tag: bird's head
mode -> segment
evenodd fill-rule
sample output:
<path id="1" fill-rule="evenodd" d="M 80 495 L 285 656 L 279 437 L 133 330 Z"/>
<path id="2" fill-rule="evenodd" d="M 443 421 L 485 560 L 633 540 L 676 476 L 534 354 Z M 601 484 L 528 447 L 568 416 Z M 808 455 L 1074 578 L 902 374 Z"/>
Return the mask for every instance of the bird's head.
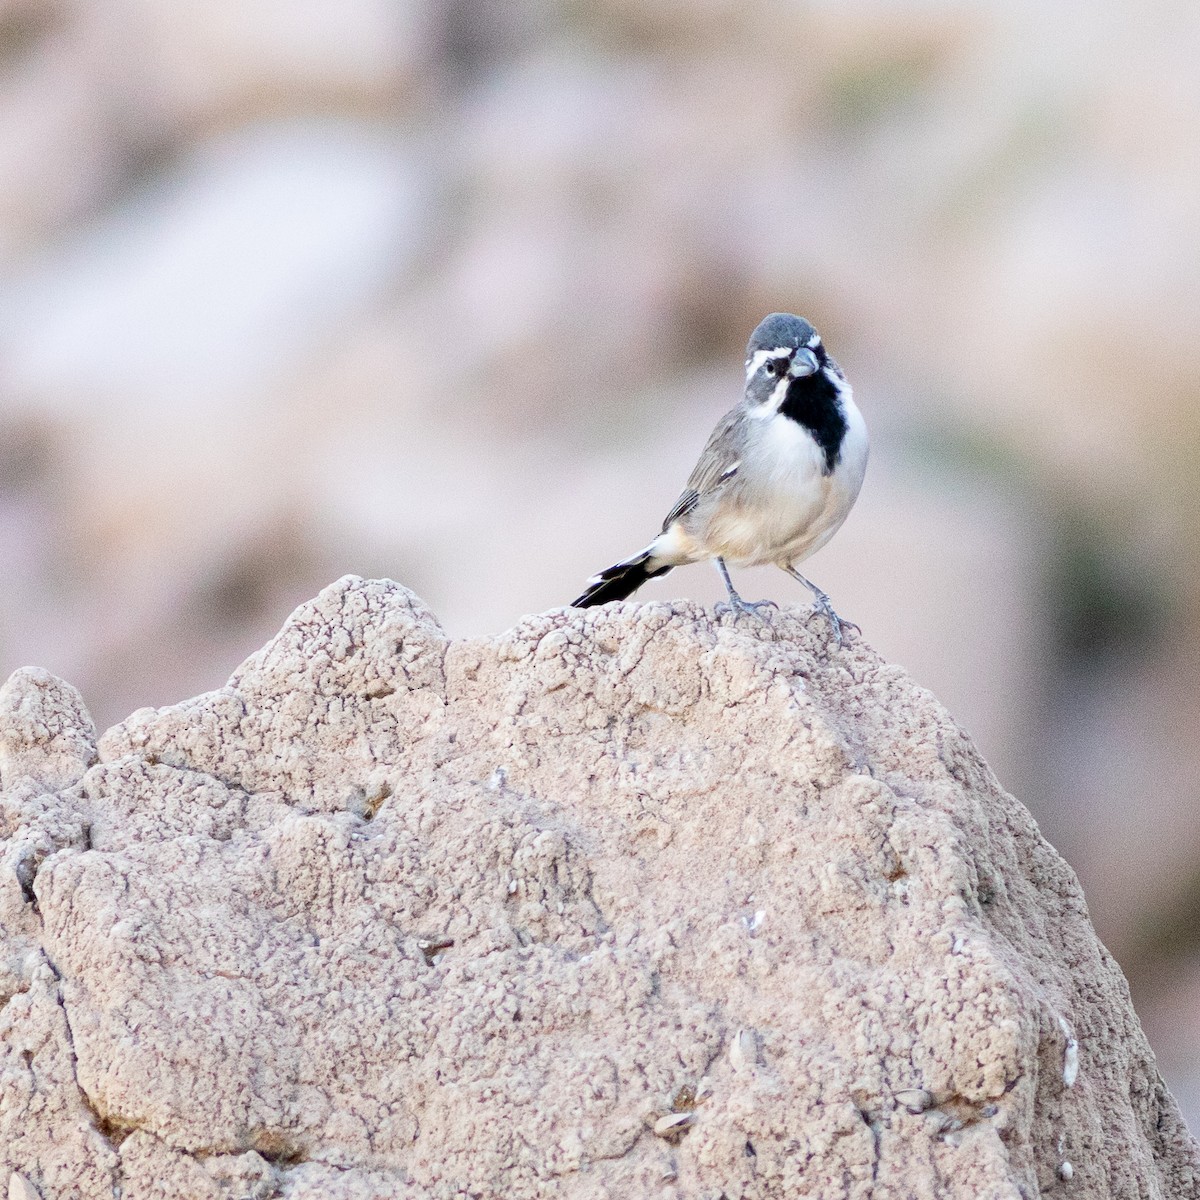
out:
<path id="1" fill-rule="evenodd" d="M 751 405 L 764 404 L 781 399 L 791 381 L 816 374 L 826 364 L 826 355 L 819 334 L 807 320 L 791 314 L 775 313 L 766 317 L 755 329 L 748 342 L 746 357 L 747 400 Z"/>

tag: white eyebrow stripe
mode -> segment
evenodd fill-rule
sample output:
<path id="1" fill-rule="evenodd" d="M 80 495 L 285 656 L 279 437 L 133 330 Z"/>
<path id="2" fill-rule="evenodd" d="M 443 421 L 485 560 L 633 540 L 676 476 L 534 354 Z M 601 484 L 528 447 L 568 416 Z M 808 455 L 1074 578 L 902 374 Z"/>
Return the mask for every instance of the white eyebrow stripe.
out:
<path id="1" fill-rule="evenodd" d="M 754 375 L 762 366 L 766 362 L 772 359 L 791 356 L 796 351 L 794 347 L 787 346 L 755 351 L 747 361 L 746 368 L 747 379 Z"/>

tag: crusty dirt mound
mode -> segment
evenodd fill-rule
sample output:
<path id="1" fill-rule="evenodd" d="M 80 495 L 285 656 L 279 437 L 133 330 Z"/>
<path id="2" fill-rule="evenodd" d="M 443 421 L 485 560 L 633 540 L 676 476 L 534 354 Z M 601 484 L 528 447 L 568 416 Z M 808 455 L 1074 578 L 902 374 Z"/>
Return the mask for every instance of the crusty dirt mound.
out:
<path id="1" fill-rule="evenodd" d="M 18 671 L 0 693 L 0 988 L 0 1186 L 43 1197 L 748 1197 L 1191 1197 L 1200 1160 L 1159 1077 L 1119 971 L 1093 934 L 1076 879 L 933 698 L 859 642 L 829 656 L 824 625 L 804 612 L 718 621 L 689 603 L 553 611 L 492 640 L 449 642 L 432 616 L 401 586 L 346 577 L 305 607 L 219 691 L 158 712 L 142 710 L 98 740 L 75 690 L 39 670 Z"/>

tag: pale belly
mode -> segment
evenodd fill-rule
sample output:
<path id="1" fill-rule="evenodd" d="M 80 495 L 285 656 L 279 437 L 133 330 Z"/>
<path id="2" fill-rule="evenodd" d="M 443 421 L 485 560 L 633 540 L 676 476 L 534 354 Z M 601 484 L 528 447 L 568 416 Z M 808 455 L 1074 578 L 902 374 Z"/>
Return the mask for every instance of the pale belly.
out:
<path id="1" fill-rule="evenodd" d="M 802 561 L 826 543 L 844 522 L 858 494 L 865 471 L 867 451 L 865 427 L 855 408 L 847 412 L 848 428 L 840 459 L 832 474 L 823 474 L 824 456 L 804 430 L 784 417 L 772 419 L 755 448 L 753 486 L 743 486 L 708 515 L 703 538 L 711 554 L 719 555 L 734 565 L 789 564 Z"/>

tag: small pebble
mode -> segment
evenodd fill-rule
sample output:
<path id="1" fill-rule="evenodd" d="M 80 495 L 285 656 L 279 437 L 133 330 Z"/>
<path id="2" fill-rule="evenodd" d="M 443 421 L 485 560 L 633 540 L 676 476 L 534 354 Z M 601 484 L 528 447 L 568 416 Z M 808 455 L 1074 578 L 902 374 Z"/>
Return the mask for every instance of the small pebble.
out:
<path id="1" fill-rule="evenodd" d="M 1058 1172 L 1060 1178 L 1064 1181 L 1068 1181 L 1073 1177 L 1074 1171 L 1072 1164 L 1068 1161 L 1064 1160 L 1060 1165 Z"/>
<path id="2" fill-rule="evenodd" d="M 657 1119 L 653 1131 L 657 1136 L 665 1138 L 677 1137 L 687 1130 L 696 1120 L 696 1113 L 690 1112 L 673 1113 Z"/>
<path id="3" fill-rule="evenodd" d="M 454 946 L 454 940 L 446 938 L 438 939 L 418 939 L 417 945 L 424 957 L 428 966 L 435 966 L 441 952 Z"/>
<path id="4" fill-rule="evenodd" d="M 904 1108 L 912 1115 L 917 1115 L 930 1109 L 934 1104 L 934 1096 L 925 1089 L 912 1088 L 899 1091 L 894 1094 L 894 1098 L 898 1104 Z"/>
<path id="5" fill-rule="evenodd" d="M 757 1065 L 758 1059 L 757 1043 L 753 1030 L 743 1028 L 738 1030 L 731 1042 L 729 1052 L 731 1064 L 735 1072 L 742 1072 Z"/>

